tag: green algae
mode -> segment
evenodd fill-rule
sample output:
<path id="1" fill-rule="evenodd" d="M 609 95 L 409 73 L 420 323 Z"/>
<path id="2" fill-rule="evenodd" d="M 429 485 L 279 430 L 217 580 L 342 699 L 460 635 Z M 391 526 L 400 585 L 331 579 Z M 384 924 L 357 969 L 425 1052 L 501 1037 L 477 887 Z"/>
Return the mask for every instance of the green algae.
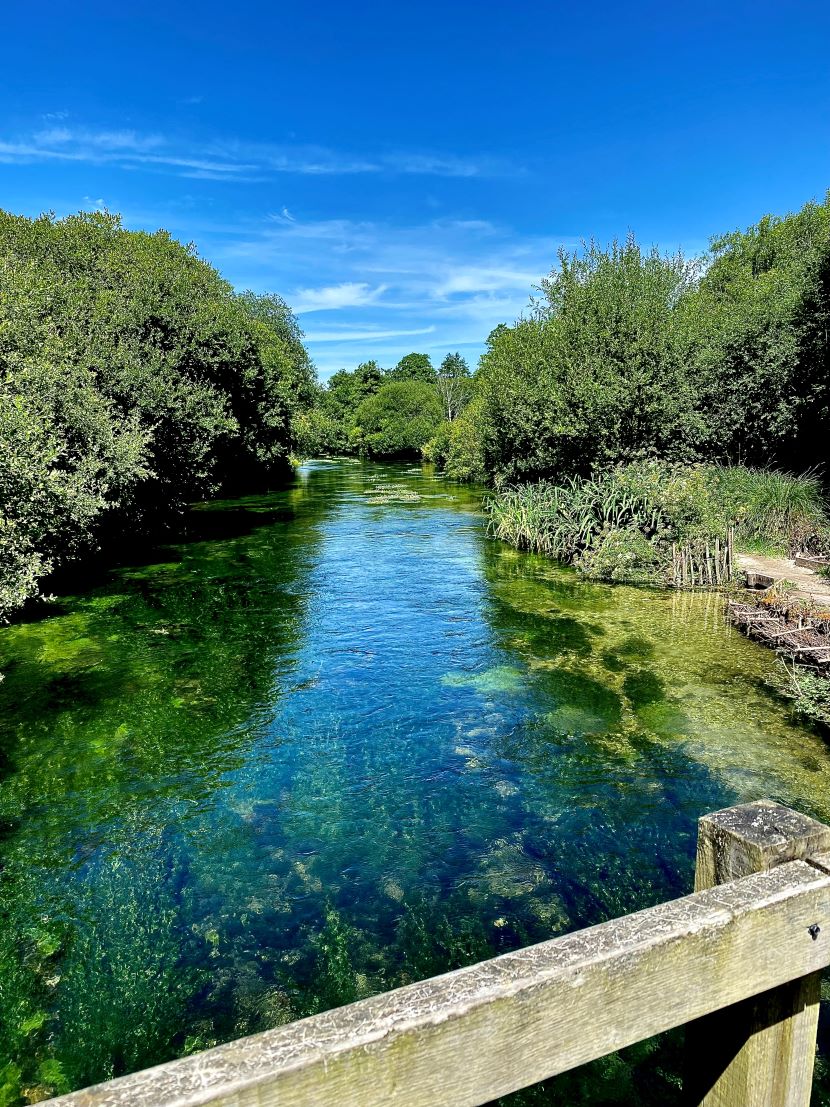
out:
<path id="1" fill-rule="evenodd" d="M 681 894 L 691 887 L 696 819 L 702 812 L 768 794 L 821 818 L 830 818 L 830 756 L 819 734 L 796 723 L 766 682 L 774 659 L 725 625 L 717 598 L 593 584 L 552 563 L 485 540 L 477 490 L 451 487 L 424 471 L 351 462 L 309 466 L 283 491 L 195 507 L 185 541 L 113 570 L 87 591 L 62 596 L 35 620 L 0 629 L 0 887 L 4 916 L 0 937 L 0 1103 L 16 1104 L 230 1039 Z M 671 1040 L 645 1045 L 524 1095 L 527 1103 L 675 1103 L 677 1051 Z M 412 494 L 371 505 L 379 484 Z"/>
<path id="2" fill-rule="evenodd" d="M 483 672 L 471 674 L 453 672 L 445 674 L 442 678 L 442 683 L 450 687 L 467 687 L 473 689 L 482 695 L 486 696 L 498 693 L 516 693 L 524 688 L 526 676 L 523 671 L 515 667 L 503 665 L 491 668 Z"/>

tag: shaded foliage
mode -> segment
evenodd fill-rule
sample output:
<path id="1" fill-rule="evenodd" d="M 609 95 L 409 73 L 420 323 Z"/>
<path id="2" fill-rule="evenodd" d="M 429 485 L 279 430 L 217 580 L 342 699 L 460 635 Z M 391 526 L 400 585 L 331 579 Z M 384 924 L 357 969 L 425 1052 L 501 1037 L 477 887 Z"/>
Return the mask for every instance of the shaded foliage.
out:
<path id="1" fill-rule="evenodd" d="M 101 213 L 31 220 L 0 212 L 0 613 L 11 610 L 37 592 L 37 581 L 59 563 L 98 542 L 104 530 L 152 527 L 223 485 L 239 485 L 286 468 L 297 443 L 298 418 L 312 404 L 315 378 L 296 323 L 285 303 L 277 296 L 237 295 L 215 270 L 165 233 L 126 232 L 117 216 Z"/>
<path id="2" fill-rule="evenodd" d="M 355 420 L 365 452 L 374 456 L 419 456 L 423 447 L 433 435 L 441 419 L 441 406 L 435 388 L 425 382 L 414 380 L 403 380 L 386 383 L 376 393 L 362 402 L 355 413 Z"/>

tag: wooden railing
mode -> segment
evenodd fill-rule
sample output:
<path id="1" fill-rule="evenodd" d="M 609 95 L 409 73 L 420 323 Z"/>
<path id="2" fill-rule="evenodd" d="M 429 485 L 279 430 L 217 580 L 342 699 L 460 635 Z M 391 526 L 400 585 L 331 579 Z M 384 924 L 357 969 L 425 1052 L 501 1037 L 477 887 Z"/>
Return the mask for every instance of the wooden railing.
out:
<path id="1" fill-rule="evenodd" d="M 816 1042 L 820 971 L 830 963 L 830 828 L 777 804 L 761 801 L 706 816 L 700 821 L 695 894 L 194 1055 L 50 1101 L 54 1107 L 406 1107 L 474 1107 L 671 1028 L 687 1023 L 686 1101 L 711 1107 L 808 1107 Z"/>

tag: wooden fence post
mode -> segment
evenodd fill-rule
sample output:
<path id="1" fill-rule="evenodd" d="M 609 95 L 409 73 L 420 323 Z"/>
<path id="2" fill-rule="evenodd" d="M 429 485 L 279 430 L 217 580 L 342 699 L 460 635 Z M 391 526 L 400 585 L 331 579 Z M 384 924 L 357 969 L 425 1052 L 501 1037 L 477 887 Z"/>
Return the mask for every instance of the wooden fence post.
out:
<path id="1" fill-rule="evenodd" d="M 819 1004 L 820 973 L 813 973 L 692 1022 L 686 1027 L 686 1100 L 696 1107 L 810 1107 Z M 779 804 L 763 800 L 704 816 L 699 823 L 695 885 L 696 892 L 772 868 L 786 861 L 812 859 L 817 866 L 827 872 L 830 858 L 817 856 L 830 850 L 830 828 Z M 830 926 L 830 920 L 804 919 L 805 929 L 818 924 Z"/>

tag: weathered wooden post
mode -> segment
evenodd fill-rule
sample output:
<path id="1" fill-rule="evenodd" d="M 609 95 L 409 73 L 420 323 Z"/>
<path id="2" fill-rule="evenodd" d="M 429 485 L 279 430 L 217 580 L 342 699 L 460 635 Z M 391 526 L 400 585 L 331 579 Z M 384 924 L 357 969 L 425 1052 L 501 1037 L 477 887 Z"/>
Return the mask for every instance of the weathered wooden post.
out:
<path id="1" fill-rule="evenodd" d="M 820 973 L 816 972 L 718 1011 L 687 1025 L 687 1102 L 696 1107 L 810 1107 L 819 1005 Z M 695 890 L 700 891 L 795 860 L 808 860 L 823 871 L 830 871 L 830 827 L 771 801 L 763 800 L 704 816 L 699 822 Z M 830 920 L 804 919 L 804 925 L 814 938 L 812 927 L 830 926 Z"/>

